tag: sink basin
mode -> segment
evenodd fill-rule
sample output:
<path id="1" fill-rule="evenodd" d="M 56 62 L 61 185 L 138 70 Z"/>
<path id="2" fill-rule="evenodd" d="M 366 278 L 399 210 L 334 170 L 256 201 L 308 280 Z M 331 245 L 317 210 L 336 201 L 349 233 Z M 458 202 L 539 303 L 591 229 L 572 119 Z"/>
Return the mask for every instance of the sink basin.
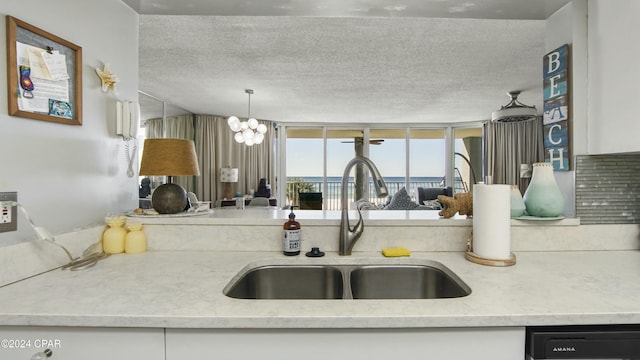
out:
<path id="1" fill-rule="evenodd" d="M 343 299 L 343 279 L 341 270 L 331 266 L 290 266 L 274 265 L 254 268 L 245 273 L 225 291 L 225 295 L 234 298 L 253 299 Z"/>
<path id="2" fill-rule="evenodd" d="M 445 266 L 435 261 L 422 261 L 422 264 L 365 264 L 299 265 L 268 265 L 251 268 L 240 273 L 225 287 L 224 294 L 232 298 L 245 299 L 429 299 L 462 297 L 470 294 L 471 290 L 467 285 Z"/>
<path id="3" fill-rule="evenodd" d="M 354 269 L 350 274 L 350 285 L 353 299 L 426 299 L 462 297 L 469 295 L 470 289 L 458 278 L 438 268 L 424 265 L 383 265 L 379 266 L 364 266 Z"/>

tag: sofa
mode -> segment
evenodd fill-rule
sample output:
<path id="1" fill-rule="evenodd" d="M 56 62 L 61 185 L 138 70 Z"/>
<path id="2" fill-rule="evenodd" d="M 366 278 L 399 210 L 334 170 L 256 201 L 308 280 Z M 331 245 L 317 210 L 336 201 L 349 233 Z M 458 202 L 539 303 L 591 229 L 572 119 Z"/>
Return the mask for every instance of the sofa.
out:
<path id="1" fill-rule="evenodd" d="M 399 191 L 389 197 L 387 203 L 380 205 L 372 203 L 366 199 L 357 200 L 354 206 L 361 210 L 440 210 L 443 208 L 441 203 L 437 200 L 437 196 L 440 195 L 453 196 L 453 191 L 452 187 L 442 188 L 424 188 L 420 187 L 416 188 L 415 198 L 418 200 L 415 202 L 408 193 L 405 187 L 402 187 Z"/>
<path id="2" fill-rule="evenodd" d="M 453 187 L 439 188 L 427 188 L 417 187 L 416 190 L 416 199 L 418 200 L 418 204 L 423 205 L 429 205 L 433 200 L 437 201 L 437 196 L 442 195 L 453 197 Z"/>

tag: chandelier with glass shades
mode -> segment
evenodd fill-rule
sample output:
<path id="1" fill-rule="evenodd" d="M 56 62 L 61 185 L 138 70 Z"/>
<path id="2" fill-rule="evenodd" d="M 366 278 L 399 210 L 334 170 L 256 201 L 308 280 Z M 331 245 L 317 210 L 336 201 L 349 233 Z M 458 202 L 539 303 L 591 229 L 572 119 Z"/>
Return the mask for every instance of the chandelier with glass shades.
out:
<path id="1" fill-rule="evenodd" d="M 264 135 L 267 131 L 267 126 L 258 122 L 255 118 L 251 118 L 250 110 L 251 112 L 250 98 L 253 93 L 253 89 L 245 89 L 245 93 L 247 93 L 249 98 L 248 105 L 248 112 L 247 121 L 242 121 L 236 116 L 230 116 L 227 121 L 230 128 L 235 133 L 234 138 L 236 142 L 243 143 L 248 146 L 262 143 L 264 139 Z"/>

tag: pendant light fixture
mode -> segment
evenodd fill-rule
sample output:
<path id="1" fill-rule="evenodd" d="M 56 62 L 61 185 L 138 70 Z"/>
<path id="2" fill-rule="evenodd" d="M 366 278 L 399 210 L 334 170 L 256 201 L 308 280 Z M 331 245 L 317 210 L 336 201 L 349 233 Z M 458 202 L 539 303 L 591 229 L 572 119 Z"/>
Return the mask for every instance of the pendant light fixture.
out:
<path id="1" fill-rule="evenodd" d="M 511 100 L 507 105 L 501 107 L 501 109 L 491 113 L 491 121 L 496 122 L 519 122 L 533 120 L 537 118 L 537 111 L 535 106 L 527 106 L 518 101 L 517 98 L 521 91 L 512 91 L 508 93 Z"/>
<path id="2" fill-rule="evenodd" d="M 234 138 L 237 143 L 244 143 L 248 146 L 262 143 L 264 139 L 264 135 L 267 131 L 266 125 L 259 123 L 256 119 L 251 117 L 251 109 L 250 98 L 253 93 L 253 89 L 245 89 L 245 93 L 248 93 L 248 112 L 247 121 L 242 121 L 236 116 L 230 116 L 227 121 L 230 128 L 235 133 Z"/>

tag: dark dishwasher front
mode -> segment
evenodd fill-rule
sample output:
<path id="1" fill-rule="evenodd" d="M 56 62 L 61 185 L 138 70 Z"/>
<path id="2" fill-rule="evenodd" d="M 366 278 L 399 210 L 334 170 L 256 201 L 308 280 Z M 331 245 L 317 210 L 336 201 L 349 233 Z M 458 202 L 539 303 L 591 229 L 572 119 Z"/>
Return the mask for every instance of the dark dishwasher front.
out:
<path id="1" fill-rule="evenodd" d="M 525 346 L 527 360 L 558 359 L 640 359 L 640 324 L 632 325 L 595 325 L 527 327 Z"/>

